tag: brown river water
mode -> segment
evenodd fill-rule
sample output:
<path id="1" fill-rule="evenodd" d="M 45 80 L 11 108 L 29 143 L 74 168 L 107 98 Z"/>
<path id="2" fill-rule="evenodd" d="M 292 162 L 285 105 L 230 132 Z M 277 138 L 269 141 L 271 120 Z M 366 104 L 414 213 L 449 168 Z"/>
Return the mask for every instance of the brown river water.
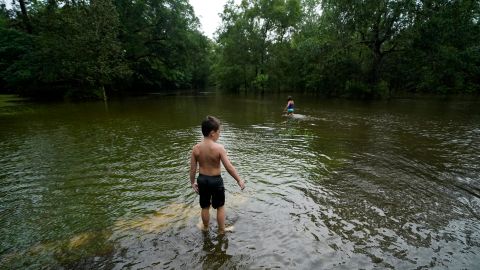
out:
<path id="1" fill-rule="evenodd" d="M 323 99 L 300 95 L 295 96 L 296 112 L 293 118 L 281 114 L 286 102 L 285 96 L 235 96 L 203 93 L 198 95 L 152 96 L 110 101 L 106 106 L 103 102 L 38 104 L 25 102 L 0 105 L 0 269 L 373 269 L 478 269 L 480 262 L 480 102 L 455 100 L 398 100 L 367 102 Z M 190 189 L 188 174 L 191 147 L 202 139 L 200 123 L 207 114 L 217 116 L 224 123 L 220 140 L 246 184 L 243 192 L 223 169 L 226 192 L 226 222 L 234 231 L 219 236 L 213 209 L 210 229 L 206 232 L 199 230 L 200 210 L 197 195 Z"/>

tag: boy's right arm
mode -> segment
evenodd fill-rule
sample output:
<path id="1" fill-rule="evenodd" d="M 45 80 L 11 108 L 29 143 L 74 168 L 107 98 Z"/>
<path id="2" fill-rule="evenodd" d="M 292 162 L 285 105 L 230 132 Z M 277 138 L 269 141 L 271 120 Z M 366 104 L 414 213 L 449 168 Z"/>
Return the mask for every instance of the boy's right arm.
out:
<path id="1" fill-rule="evenodd" d="M 244 182 L 239 176 L 234 166 L 233 166 L 228 158 L 226 151 L 223 146 L 222 148 L 221 146 L 220 154 L 222 163 L 227 171 L 237 182 L 241 189 L 242 191 L 245 187 L 245 183 Z"/>
<path id="2" fill-rule="evenodd" d="M 193 147 L 191 156 L 190 167 L 190 177 L 191 185 L 195 192 L 198 193 L 198 186 L 196 182 L 195 183 L 195 179 L 197 168 L 197 162 L 195 154 L 195 147 Z"/>

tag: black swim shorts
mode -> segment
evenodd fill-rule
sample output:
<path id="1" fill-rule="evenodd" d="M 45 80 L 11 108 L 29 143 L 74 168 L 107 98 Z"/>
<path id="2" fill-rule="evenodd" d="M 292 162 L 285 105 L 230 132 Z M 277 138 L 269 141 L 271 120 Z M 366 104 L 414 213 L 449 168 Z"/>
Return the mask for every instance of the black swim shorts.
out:
<path id="1" fill-rule="evenodd" d="M 200 198 L 200 204 L 201 208 L 207 208 L 211 205 L 215 209 L 224 205 L 225 201 L 225 196 L 223 180 L 220 175 L 216 176 L 209 176 L 200 174 L 197 178 L 197 182 L 199 190 Z"/>

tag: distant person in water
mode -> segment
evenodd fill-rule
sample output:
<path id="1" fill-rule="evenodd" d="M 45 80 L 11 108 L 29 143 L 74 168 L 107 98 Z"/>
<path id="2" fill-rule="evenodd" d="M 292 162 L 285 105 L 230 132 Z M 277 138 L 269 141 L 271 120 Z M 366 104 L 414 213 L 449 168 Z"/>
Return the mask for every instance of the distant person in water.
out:
<path id="1" fill-rule="evenodd" d="M 285 111 L 287 112 L 287 115 L 292 115 L 294 111 L 294 101 L 292 97 L 290 95 L 287 100 L 287 104 L 284 110 Z"/>
<path id="2" fill-rule="evenodd" d="M 224 146 L 216 142 L 220 135 L 220 123 L 218 119 L 212 116 L 208 116 L 201 124 L 202 133 L 204 137 L 202 141 L 194 146 L 192 150 L 190 166 L 190 177 L 191 185 L 195 192 L 200 195 L 201 217 L 205 230 L 209 225 L 209 211 L 210 205 L 217 210 L 217 219 L 219 232 L 222 233 L 225 231 L 225 206 L 224 208 L 225 199 L 224 184 L 221 175 L 221 170 L 220 161 L 231 176 L 235 179 L 242 190 L 245 188 L 245 183 L 239 176 L 235 168 L 231 163 L 228 157 Z M 197 167 L 197 163 L 199 166 L 199 174 L 195 182 Z"/>

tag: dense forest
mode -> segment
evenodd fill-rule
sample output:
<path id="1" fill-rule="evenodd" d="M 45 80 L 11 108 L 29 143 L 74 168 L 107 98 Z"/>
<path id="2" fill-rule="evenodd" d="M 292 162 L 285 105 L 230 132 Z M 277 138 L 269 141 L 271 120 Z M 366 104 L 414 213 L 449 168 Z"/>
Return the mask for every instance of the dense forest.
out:
<path id="1" fill-rule="evenodd" d="M 309 92 L 332 97 L 379 98 L 414 93 L 437 94 L 480 94 L 480 0 L 259 0 L 227 1 L 222 14 L 222 24 L 216 34 L 215 40 L 210 40 L 201 32 L 198 18 L 187 0 L 15 0 L 8 6 L 0 1 L 0 90 L 33 97 L 90 98 L 104 98 L 116 93 L 143 93 L 153 91 L 172 91 L 200 89 L 208 87 L 234 92 L 243 91 L 254 93 L 293 91 Z"/>

